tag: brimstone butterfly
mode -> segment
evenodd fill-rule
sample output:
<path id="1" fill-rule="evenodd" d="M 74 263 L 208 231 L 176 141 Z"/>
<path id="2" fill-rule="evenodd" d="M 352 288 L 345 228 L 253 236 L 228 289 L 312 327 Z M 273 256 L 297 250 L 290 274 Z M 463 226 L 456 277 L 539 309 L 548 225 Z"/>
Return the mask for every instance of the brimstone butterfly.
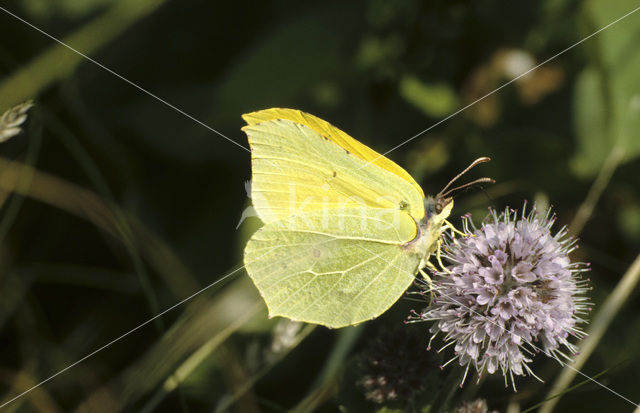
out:
<path id="1" fill-rule="evenodd" d="M 453 205 L 452 199 L 442 192 L 435 197 L 425 197 L 421 188 L 404 169 L 325 121 L 298 110 L 274 108 L 242 115 L 247 124 L 244 128 L 251 148 L 252 168 L 251 197 L 255 211 L 264 224 L 249 240 L 244 251 L 245 268 L 264 299 L 270 316 L 282 316 L 292 319 L 337 328 L 355 324 L 377 317 L 398 300 L 420 270 L 428 264 L 429 257 L 436 249 L 438 239 L 448 225 L 447 220 Z M 482 157 L 472 165 L 488 160 Z"/>

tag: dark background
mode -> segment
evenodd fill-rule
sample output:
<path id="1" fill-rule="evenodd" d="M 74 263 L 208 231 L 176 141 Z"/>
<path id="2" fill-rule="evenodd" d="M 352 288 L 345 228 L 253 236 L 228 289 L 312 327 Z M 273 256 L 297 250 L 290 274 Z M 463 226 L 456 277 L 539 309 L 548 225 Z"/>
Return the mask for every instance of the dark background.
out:
<path id="1" fill-rule="evenodd" d="M 251 174 L 248 153 L 0 10 L 0 112 L 31 98 L 35 103 L 23 133 L 0 145 L 0 387 L 3 401 L 27 389 L 241 266 L 243 245 L 260 223 L 254 218 L 235 228 L 248 201 L 244 187 Z M 240 114 L 273 106 L 298 108 L 324 118 L 382 154 L 640 5 L 633 1 L 556 1 L 526 2 L 488 1 L 217 2 L 193 0 L 16 0 L 0 2 L 6 8 L 210 126 L 242 146 L 247 146 Z M 497 184 L 458 195 L 452 221 L 469 211 L 480 221 L 488 208 L 520 207 L 525 200 L 555 207 L 559 226 L 566 225 L 582 239 L 573 259 L 592 262 L 594 316 L 640 251 L 640 89 L 640 13 L 632 15 L 390 153 L 389 157 L 407 169 L 428 193 L 434 193 L 478 155 L 494 158 L 467 177 L 492 176 Z M 356 385 L 360 353 L 379 331 L 401 326 L 410 309 L 422 305 L 404 299 L 379 319 L 354 328 L 333 331 L 266 319 L 266 310 L 244 271 L 240 271 L 7 406 L 7 411 L 44 412 L 89 411 L 282 411 L 287 409 L 369 411 L 378 407 L 367 403 Z M 582 371 L 629 398 L 639 401 L 640 309 L 636 284 Z M 545 384 L 530 377 L 517 378 L 518 393 L 506 388 L 500 374 L 477 385 L 472 377 L 453 401 L 485 397 L 491 408 L 505 410 L 509 403 L 525 409 L 542 401 L 563 367 L 539 354 L 532 366 Z M 557 411 L 632 411 L 631 405 L 593 383 L 584 383 L 563 396 Z M 428 324 L 406 326 L 426 340 Z"/>

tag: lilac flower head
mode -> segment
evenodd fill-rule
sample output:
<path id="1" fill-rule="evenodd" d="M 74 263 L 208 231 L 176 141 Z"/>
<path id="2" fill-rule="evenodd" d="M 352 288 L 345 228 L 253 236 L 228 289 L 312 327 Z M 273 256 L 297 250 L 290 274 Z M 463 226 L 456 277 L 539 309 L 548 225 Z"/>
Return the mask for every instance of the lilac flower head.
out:
<path id="1" fill-rule="evenodd" d="M 499 215 L 493 210 L 479 229 L 475 227 L 469 216 L 463 217 L 463 227 L 466 237 L 445 236 L 442 254 L 449 265 L 434 275 L 433 305 L 412 317 L 413 321 L 424 320 L 436 320 L 430 331 L 435 335 L 444 334 L 445 347 L 454 345 L 455 355 L 448 363 L 457 359 L 460 365 L 475 368 L 479 375 L 501 371 L 507 381 L 517 375 L 534 375 L 528 365 L 535 354 L 541 351 L 558 360 L 571 358 L 562 352 L 564 347 L 574 354 L 577 348 L 567 340 L 572 336 L 583 337 L 583 333 L 577 325 L 586 321 L 582 318 L 590 309 L 583 294 L 588 290 L 588 280 L 582 280 L 581 273 L 588 269 L 588 264 L 571 262 L 568 254 L 576 248 L 575 239 L 568 237 L 566 227 L 554 235 L 549 231 L 555 220 L 548 210 L 543 216 L 535 208 L 525 216 L 526 203 L 522 213 L 508 209 Z"/>

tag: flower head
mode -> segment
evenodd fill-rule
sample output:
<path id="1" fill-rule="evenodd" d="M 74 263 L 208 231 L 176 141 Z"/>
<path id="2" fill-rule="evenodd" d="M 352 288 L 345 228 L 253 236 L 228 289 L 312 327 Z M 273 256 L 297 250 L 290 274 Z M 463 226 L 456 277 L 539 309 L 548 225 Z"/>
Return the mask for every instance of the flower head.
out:
<path id="1" fill-rule="evenodd" d="M 33 105 L 31 101 L 29 101 L 11 108 L 5 111 L 0 117 L 0 143 L 4 142 L 14 136 L 19 134 L 22 130 L 21 125 L 27 120 L 27 112 Z"/>
<path id="2" fill-rule="evenodd" d="M 582 280 L 581 273 L 588 269 L 588 264 L 571 262 L 568 254 L 576 248 L 576 240 L 568 236 L 565 227 L 553 236 L 550 230 L 555 220 L 548 210 L 543 216 L 535 208 L 525 216 L 526 203 L 522 213 L 506 209 L 501 215 L 493 211 L 479 228 L 475 227 L 469 216 L 463 217 L 463 230 L 468 236 L 460 238 L 445 237 L 442 253 L 449 265 L 434 275 L 433 304 L 421 313 L 411 316 L 413 320 L 436 320 L 430 331 L 435 335 L 444 334 L 445 347 L 454 345 L 455 355 L 449 362 L 457 359 L 461 366 L 475 367 L 479 374 L 501 371 L 507 381 L 515 375 L 533 374 L 528 365 L 539 351 L 557 359 L 571 359 L 561 351 L 565 348 L 574 354 L 577 348 L 567 340 L 572 336 L 584 336 L 578 325 L 586 321 L 582 318 L 590 309 L 583 294 L 588 290 L 588 280 Z"/>
<path id="3" fill-rule="evenodd" d="M 431 352 L 426 351 L 426 340 L 422 339 L 417 335 L 410 332 L 405 328 L 384 331 L 372 340 L 365 350 L 360 361 L 361 378 L 357 382 L 358 386 L 364 391 L 366 399 L 376 403 L 395 402 L 406 403 L 422 393 L 426 388 L 439 381 L 440 371 L 436 356 Z"/>

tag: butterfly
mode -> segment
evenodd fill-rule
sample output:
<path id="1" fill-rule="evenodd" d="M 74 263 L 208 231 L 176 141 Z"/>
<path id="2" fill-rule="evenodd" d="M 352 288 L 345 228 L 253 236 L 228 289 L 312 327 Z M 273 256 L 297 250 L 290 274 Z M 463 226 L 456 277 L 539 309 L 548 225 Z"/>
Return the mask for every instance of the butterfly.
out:
<path id="1" fill-rule="evenodd" d="M 256 214 L 265 224 L 249 239 L 244 251 L 245 269 L 266 303 L 270 317 L 281 316 L 300 321 L 338 328 L 356 324 L 379 316 L 398 300 L 420 272 L 427 277 L 422 269 L 432 265 L 428 259 L 436 250 L 442 232 L 451 227 L 447 220 L 453 206 L 453 200 L 445 190 L 466 171 L 489 158 L 479 158 L 453 180 L 435 197 L 427 196 L 413 178 L 401 167 L 322 119 L 298 110 L 273 108 L 242 115 L 247 124 L 241 129 L 247 134 L 251 152 L 252 173 L 251 198 Z M 476 183 L 492 181 L 486 177 L 453 190 Z"/>

